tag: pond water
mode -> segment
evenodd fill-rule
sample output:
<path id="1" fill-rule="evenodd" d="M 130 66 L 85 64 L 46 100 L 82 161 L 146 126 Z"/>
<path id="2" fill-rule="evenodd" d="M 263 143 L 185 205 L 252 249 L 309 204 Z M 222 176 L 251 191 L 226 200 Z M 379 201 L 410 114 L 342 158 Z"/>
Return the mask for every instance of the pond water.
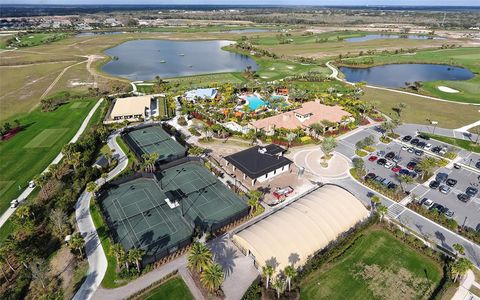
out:
<path id="1" fill-rule="evenodd" d="M 350 42 L 360 42 L 373 40 L 380 39 L 397 39 L 401 38 L 410 39 L 418 39 L 422 40 L 433 39 L 437 40 L 440 39 L 444 39 L 440 37 L 436 37 L 421 35 L 400 35 L 380 34 L 369 34 L 364 36 L 358 37 L 346 38 L 345 41 Z"/>
<path id="2" fill-rule="evenodd" d="M 157 75 L 163 78 L 186 76 L 203 74 L 242 71 L 251 66 L 252 70 L 257 70 L 258 66 L 253 59 L 245 55 L 238 54 L 220 49 L 232 43 L 233 42 L 221 40 L 199 41 L 144 40 L 127 41 L 104 52 L 114 58 L 106 64 L 102 66 L 102 71 L 115 76 L 126 78 L 130 80 L 151 80 Z"/>
<path id="3" fill-rule="evenodd" d="M 389 64 L 387 65 L 378 66 L 367 68 L 358 68 L 340 67 L 339 70 L 345 75 L 345 79 L 350 82 L 360 82 L 364 81 L 373 85 L 396 88 L 401 87 L 405 87 L 405 82 L 425 81 L 448 80 L 467 80 L 473 77 L 475 75 L 469 70 L 464 68 L 447 65 L 429 64 Z"/>
<path id="4" fill-rule="evenodd" d="M 75 37 L 85 37 L 89 36 L 106 35 L 122 34 L 125 32 L 117 31 L 104 31 L 100 32 L 81 32 L 75 35 Z"/>

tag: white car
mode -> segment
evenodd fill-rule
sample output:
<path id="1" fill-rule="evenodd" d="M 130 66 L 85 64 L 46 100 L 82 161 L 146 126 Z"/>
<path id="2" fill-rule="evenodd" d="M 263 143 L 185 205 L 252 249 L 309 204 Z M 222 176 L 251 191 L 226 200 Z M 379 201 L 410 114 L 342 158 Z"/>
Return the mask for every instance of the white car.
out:
<path id="1" fill-rule="evenodd" d="M 29 188 L 35 188 L 36 185 L 34 181 L 33 180 L 29 182 L 28 185 Z"/>
<path id="2" fill-rule="evenodd" d="M 412 147 L 411 147 L 407 149 L 407 152 L 410 153 L 414 153 L 415 149 Z"/>
<path id="3" fill-rule="evenodd" d="M 426 150 L 431 150 L 432 146 L 432 144 L 428 143 L 424 146 L 425 151 Z"/>
<path id="4" fill-rule="evenodd" d="M 401 149 L 402 151 L 406 151 L 410 148 L 407 146 L 402 146 Z"/>
<path id="5" fill-rule="evenodd" d="M 395 164 L 389 161 L 387 161 L 384 165 L 385 168 L 389 169 Z"/>
<path id="6" fill-rule="evenodd" d="M 422 206 L 426 208 L 426 209 L 430 209 L 433 206 L 434 202 L 432 200 L 428 199 L 427 199 L 423 201 Z"/>
<path id="7" fill-rule="evenodd" d="M 16 208 L 19 204 L 18 200 L 16 198 L 14 201 L 13 199 L 10 203 L 10 207 L 12 208 Z"/>

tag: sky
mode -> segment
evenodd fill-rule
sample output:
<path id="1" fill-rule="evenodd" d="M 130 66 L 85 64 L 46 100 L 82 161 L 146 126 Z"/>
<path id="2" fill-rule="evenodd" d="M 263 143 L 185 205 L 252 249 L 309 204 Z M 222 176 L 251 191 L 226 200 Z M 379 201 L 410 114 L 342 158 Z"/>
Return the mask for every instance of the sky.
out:
<path id="1" fill-rule="evenodd" d="M 398 5 L 427 6 L 448 6 L 452 5 L 459 6 L 480 6 L 480 0 L 340 0 L 254 0 L 181 0 L 97 0 L 0 0 L 0 3 L 11 4 L 98 4 L 183 4 L 218 4 L 241 5 L 320 5 L 318 6 L 327 5 Z"/>

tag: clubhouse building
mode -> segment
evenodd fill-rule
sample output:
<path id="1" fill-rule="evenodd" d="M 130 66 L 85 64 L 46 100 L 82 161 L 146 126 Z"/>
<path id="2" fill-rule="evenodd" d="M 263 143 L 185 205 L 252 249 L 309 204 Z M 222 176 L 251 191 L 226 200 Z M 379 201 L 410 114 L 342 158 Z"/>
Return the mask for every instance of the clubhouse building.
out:
<path id="1" fill-rule="evenodd" d="M 162 94 L 157 94 L 155 95 L 149 95 L 120 98 L 114 99 L 111 106 L 104 123 L 111 123 L 122 122 L 126 120 L 130 122 L 149 120 L 153 117 L 159 116 L 159 104 L 165 102 L 158 99 L 166 96 Z"/>

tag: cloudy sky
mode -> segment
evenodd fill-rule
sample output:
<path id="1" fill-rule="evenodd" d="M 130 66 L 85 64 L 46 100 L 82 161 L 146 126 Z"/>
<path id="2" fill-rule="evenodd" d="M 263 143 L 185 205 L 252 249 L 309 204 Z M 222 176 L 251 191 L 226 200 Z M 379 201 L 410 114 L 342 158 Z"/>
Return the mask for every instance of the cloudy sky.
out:
<path id="1" fill-rule="evenodd" d="M 343 1 L 335 0 L 229 0 L 205 0 L 201 1 L 197 0 L 170 0 L 166 1 L 162 0 L 0 0 L 0 3 L 19 4 L 211 4 L 250 5 L 335 5 L 429 5 L 433 6 L 450 5 L 454 5 L 459 6 L 463 5 L 474 6 L 480 6 L 480 0 L 341 0 Z"/>

